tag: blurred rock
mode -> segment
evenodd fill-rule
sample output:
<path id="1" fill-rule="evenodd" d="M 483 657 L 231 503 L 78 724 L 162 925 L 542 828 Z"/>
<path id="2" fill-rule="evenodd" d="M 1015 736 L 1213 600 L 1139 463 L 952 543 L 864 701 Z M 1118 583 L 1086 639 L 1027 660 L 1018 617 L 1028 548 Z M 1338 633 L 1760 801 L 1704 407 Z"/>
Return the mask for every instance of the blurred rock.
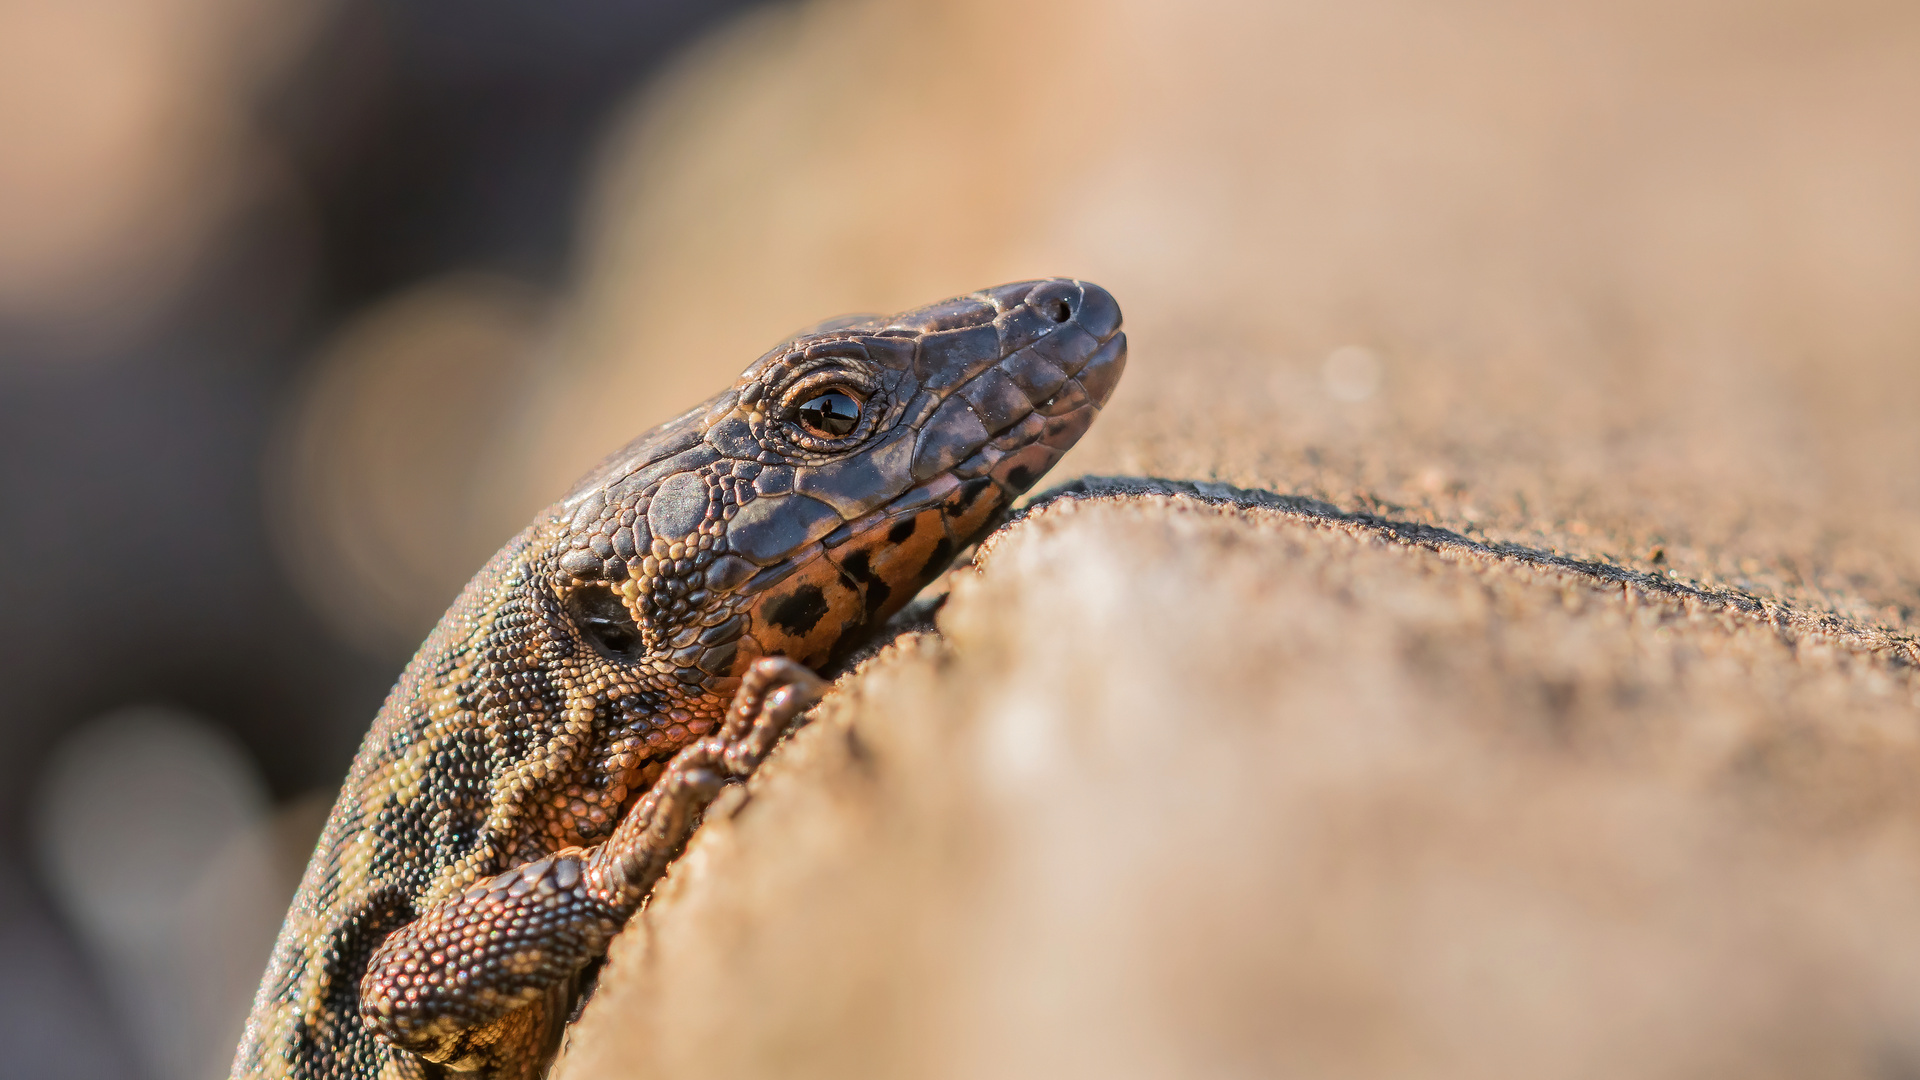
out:
<path id="1" fill-rule="evenodd" d="M 98 343 L 145 328 L 142 321 L 191 284 L 197 261 L 268 170 L 249 113 L 260 90 L 292 60 L 329 6 L 324 0 L 266 4 L 249 0 L 163 0 L 159 2 L 66 5 L 25 3 L 0 6 L 0 206 L 0 326 L 30 325 Z"/>
<path id="2" fill-rule="evenodd" d="M 515 414 L 530 393 L 543 340 L 545 306 L 537 291 L 503 278 L 460 274 L 420 285 L 364 313 L 344 327 L 317 360 L 270 473 L 269 492 L 281 554 L 304 595 L 341 635 L 377 655 L 406 652 L 423 638 L 476 569 L 542 506 L 514 500 L 520 467 L 509 452 Z"/>
<path id="3" fill-rule="evenodd" d="M 57 751 L 42 782 L 35 830 L 40 867 L 78 931 L 153 1077 L 182 1080 L 224 1073 L 299 869 L 284 854 L 290 843 L 311 847 L 319 819 L 302 806 L 290 825 L 275 824 L 255 767 L 231 738 L 191 714 L 160 708 L 130 708 L 102 718 L 68 737 Z"/>

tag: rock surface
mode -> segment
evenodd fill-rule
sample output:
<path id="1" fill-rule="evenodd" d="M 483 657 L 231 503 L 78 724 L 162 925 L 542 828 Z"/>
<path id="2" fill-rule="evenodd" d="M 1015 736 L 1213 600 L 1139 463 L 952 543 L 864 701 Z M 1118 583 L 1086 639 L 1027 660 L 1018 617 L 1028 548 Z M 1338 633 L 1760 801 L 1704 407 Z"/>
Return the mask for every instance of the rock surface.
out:
<path id="1" fill-rule="evenodd" d="M 568 361 L 527 416 L 529 484 L 559 483 L 642 421 L 668 416 L 784 332 L 840 306 L 887 310 L 994 281 L 1064 271 L 1108 285 L 1127 311 L 1131 367 L 1105 415 L 1059 472 L 1168 477 L 1226 487 L 1095 486 L 1016 521 L 954 579 L 937 627 L 871 658 L 705 826 L 658 896 L 621 938 L 554 1074 L 559 1077 L 1861 1077 L 1920 1075 L 1920 363 L 1920 9 L 1894 4 L 1401 3 L 873 3 L 809 4 L 742 25 L 656 90 L 614 151 Z"/>
<path id="2" fill-rule="evenodd" d="M 908 637 L 865 664 L 727 809 L 712 816 L 664 890 L 621 939 L 556 1075 L 565 1078 L 707 1076 L 1881 1076 L 1920 1067 L 1920 794 L 1914 644 L 1733 593 L 1706 598 L 1599 566 L 1556 565 L 1413 531 L 1301 510 L 1147 494 L 1054 501 L 996 536 L 940 613 L 941 634 Z"/>

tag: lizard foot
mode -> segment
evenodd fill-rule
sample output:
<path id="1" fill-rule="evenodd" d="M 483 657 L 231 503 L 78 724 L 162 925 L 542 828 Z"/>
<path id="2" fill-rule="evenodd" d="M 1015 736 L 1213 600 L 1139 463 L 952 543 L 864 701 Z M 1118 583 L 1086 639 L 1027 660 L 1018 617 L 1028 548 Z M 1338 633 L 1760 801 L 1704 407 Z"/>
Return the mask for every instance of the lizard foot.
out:
<path id="1" fill-rule="evenodd" d="M 631 809 L 608 841 L 596 849 L 586 874 L 599 894 L 631 911 L 647 896 L 668 864 L 682 848 L 694 822 L 727 780 L 747 778 L 795 721 L 825 694 L 828 684 L 805 667 L 781 656 L 757 659 L 747 671 L 717 735 L 680 750 L 656 785 Z"/>
<path id="2" fill-rule="evenodd" d="M 361 1015 L 382 1041 L 459 1071 L 515 1078 L 526 1062 L 546 1060 L 556 1047 L 572 989 L 582 967 L 605 951 L 608 942 L 646 897 L 685 844 L 698 818 L 728 780 L 747 778 L 798 717 L 820 700 L 829 685 L 803 666 L 781 657 L 767 657 L 750 666 L 717 734 L 682 749 L 606 842 L 590 849 L 569 848 L 474 884 L 458 896 L 434 906 L 388 937 L 374 954 L 361 985 Z"/>

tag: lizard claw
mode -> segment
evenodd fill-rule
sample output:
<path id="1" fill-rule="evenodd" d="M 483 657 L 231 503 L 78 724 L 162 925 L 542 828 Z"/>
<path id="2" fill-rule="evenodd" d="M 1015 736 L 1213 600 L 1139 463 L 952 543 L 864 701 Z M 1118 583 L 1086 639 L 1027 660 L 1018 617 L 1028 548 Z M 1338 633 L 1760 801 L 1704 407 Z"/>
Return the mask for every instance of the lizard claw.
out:
<path id="1" fill-rule="evenodd" d="M 723 735 L 729 744 L 723 761 L 730 774 L 741 777 L 748 775 L 799 717 L 820 701 L 829 687 L 828 683 L 803 666 L 783 657 L 767 657 L 756 661 L 745 678 L 730 712 L 729 731 Z M 743 722 L 738 731 L 732 722 L 735 717 Z"/>

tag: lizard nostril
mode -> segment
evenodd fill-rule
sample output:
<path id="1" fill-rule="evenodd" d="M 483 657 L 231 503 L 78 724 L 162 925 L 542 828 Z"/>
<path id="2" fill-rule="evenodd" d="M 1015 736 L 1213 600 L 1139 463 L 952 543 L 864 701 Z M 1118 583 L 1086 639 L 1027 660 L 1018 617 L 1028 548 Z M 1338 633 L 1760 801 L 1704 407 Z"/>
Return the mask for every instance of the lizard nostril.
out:
<path id="1" fill-rule="evenodd" d="M 1063 299 L 1055 302 L 1051 310 L 1051 316 L 1056 323 L 1064 323 L 1072 317 L 1072 307 L 1068 300 Z"/>

